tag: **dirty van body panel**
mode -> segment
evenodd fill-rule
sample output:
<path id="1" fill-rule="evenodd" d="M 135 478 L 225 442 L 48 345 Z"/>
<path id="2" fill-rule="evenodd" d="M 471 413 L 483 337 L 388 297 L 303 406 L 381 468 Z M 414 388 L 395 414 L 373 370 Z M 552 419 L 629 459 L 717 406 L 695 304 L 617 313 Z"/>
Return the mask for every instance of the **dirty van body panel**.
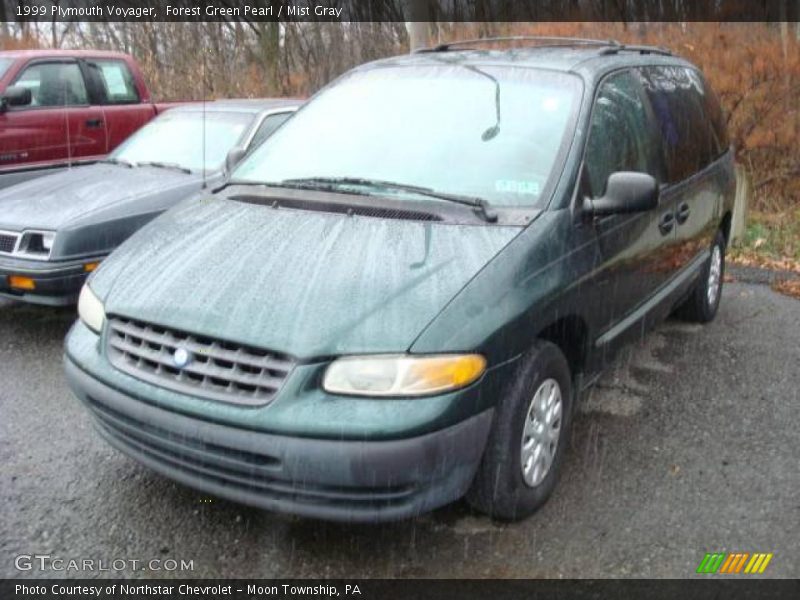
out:
<path id="1" fill-rule="evenodd" d="M 105 297 L 107 314 L 114 314 L 262 348 L 303 359 L 344 354 L 395 352 L 409 347 L 418 333 L 471 278 L 521 230 L 517 227 L 460 226 L 398 219 L 384 219 L 254 205 L 229 200 L 201 199 L 169 213 L 120 248 L 103 269 L 125 264 L 123 277 L 104 276 L 96 292 Z M 198 287 L 197 281 L 214 281 L 213 285 Z M 110 293 L 103 288 L 116 278 Z"/>
<path id="2" fill-rule="evenodd" d="M 616 309 L 611 303 L 611 286 L 601 283 L 607 278 L 608 258 L 604 258 L 596 232 L 589 226 L 576 227 L 569 208 L 545 213 L 508 245 L 501 257 L 488 264 L 468 287 L 460 293 L 417 339 L 412 347 L 412 353 L 428 353 L 442 347 L 475 348 L 486 355 L 491 364 L 513 362 L 526 352 L 542 330 L 563 318 L 578 319 L 586 326 L 587 339 L 598 336 L 611 322 Z M 468 327 L 458 325 L 469 322 Z"/>
<path id="3" fill-rule="evenodd" d="M 692 178 L 675 186 L 671 191 L 678 199 L 677 204 L 685 207 L 687 213 L 685 219 L 677 228 L 677 241 L 679 249 L 679 261 L 682 269 L 696 257 L 710 247 L 724 215 L 732 210 L 732 206 L 728 199 L 732 196 L 730 182 L 734 181 L 732 153 L 728 152 Z"/>

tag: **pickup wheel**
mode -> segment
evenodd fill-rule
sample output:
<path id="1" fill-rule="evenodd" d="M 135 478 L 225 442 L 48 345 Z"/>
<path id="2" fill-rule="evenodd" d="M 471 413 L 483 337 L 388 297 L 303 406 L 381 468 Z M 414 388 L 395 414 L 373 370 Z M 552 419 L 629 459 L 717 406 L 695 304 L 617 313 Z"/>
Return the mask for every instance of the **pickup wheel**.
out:
<path id="1" fill-rule="evenodd" d="M 695 322 L 704 323 L 712 321 L 716 316 L 722 292 L 725 262 L 725 239 L 722 232 L 718 230 L 711 247 L 711 253 L 691 294 L 686 300 L 676 311 L 676 315 L 686 320 Z"/>
<path id="2" fill-rule="evenodd" d="M 547 341 L 537 341 L 532 349 L 522 360 L 516 375 L 496 409 L 493 427 L 477 474 L 467 495 L 467 502 L 476 509 L 500 520 L 518 520 L 529 516 L 545 503 L 554 489 L 559 476 L 567 446 L 572 418 L 572 393 L 570 372 L 567 361 L 558 347 Z"/>

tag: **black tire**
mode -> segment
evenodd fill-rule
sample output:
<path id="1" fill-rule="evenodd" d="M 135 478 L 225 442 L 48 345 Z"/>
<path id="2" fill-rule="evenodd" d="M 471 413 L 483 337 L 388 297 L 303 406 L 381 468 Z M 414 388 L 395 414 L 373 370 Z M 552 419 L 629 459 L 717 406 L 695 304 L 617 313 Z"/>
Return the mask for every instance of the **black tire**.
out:
<path id="1" fill-rule="evenodd" d="M 711 246 L 711 255 L 701 271 L 700 277 L 696 283 L 690 295 L 679 308 L 675 311 L 676 315 L 685 320 L 700 323 L 706 323 L 712 321 L 716 316 L 722 292 L 725 268 L 725 238 L 722 232 L 718 231 Z M 719 272 L 716 278 L 716 291 L 713 301 L 709 299 L 709 290 L 712 284 L 711 271 L 715 248 L 719 248 Z"/>
<path id="2" fill-rule="evenodd" d="M 499 520 L 518 520 L 530 516 L 547 501 L 557 483 L 568 443 L 572 419 L 573 398 L 570 371 L 567 361 L 558 347 L 547 341 L 537 341 L 532 349 L 522 360 L 514 379 L 496 408 L 492 430 L 478 471 L 466 498 L 468 503 L 474 508 Z M 535 393 L 547 380 L 554 380 L 561 389 L 561 419 L 560 430 L 553 459 L 543 479 L 533 487 L 526 482 L 523 475 L 522 458 L 523 431 Z"/>

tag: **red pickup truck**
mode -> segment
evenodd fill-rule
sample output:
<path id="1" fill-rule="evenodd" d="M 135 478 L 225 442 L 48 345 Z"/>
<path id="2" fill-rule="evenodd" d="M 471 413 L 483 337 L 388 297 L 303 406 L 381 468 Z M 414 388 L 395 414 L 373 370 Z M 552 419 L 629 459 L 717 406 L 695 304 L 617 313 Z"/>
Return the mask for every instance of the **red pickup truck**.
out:
<path id="1" fill-rule="evenodd" d="M 94 161 L 106 155 L 133 132 L 171 104 L 156 105 L 152 103 L 150 94 L 138 65 L 132 57 L 122 53 L 87 50 L 22 50 L 0 52 L 0 188 L 68 165 Z"/>

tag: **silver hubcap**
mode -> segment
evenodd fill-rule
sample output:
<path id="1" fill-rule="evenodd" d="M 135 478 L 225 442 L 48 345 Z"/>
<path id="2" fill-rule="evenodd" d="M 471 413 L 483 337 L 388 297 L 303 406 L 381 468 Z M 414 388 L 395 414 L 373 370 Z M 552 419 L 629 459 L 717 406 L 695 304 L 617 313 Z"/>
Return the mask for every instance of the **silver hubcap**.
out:
<path id="1" fill-rule="evenodd" d="M 523 431 L 521 449 L 521 464 L 523 479 L 528 486 L 535 487 L 541 483 L 549 471 L 556 454 L 562 423 L 562 398 L 559 384 L 553 379 L 547 379 L 539 386 L 534 395 L 527 411 Z"/>
<path id="2" fill-rule="evenodd" d="M 715 305 L 719 291 L 721 282 L 722 260 L 722 255 L 719 245 L 715 245 L 712 250 L 707 289 L 707 297 L 709 306 L 713 307 Z"/>

